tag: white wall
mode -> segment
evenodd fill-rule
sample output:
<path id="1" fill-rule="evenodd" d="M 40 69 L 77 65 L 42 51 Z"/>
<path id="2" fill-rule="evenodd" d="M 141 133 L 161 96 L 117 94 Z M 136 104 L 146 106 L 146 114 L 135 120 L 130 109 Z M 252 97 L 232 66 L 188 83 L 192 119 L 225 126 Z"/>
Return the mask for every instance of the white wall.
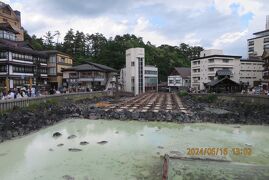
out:
<path id="1" fill-rule="evenodd" d="M 231 77 L 232 80 L 238 83 L 240 82 L 239 74 L 240 68 L 240 60 L 239 58 L 227 57 L 214 57 L 214 56 L 209 58 L 207 57 L 201 59 L 193 60 L 191 63 L 191 87 L 196 89 L 203 90 L 205 89 L 204 84 L 205 83 L 207 83 L 211 81 L 210 77 L 213 78 L 218 70 L 227 69 L 229 69 L 233 74 Z M 214 59 L 213 61 L 209 59 Z M 228 60 L 228 62 L 224 61 Z M 197 63 L 199 62 L 200 64 Z"/>
<path id="2" fill-rule="evenodd" d="M 223 55 L 223 50 L 215 49 L 206 49 L 208 50 L 204 50 L 200 52 L 200 57 L 210 56 L 215 55 Z"/>
<path id="3" fill-rule="evenodd" d="M 254 85 L 254 81 L 259 81 L 263 79 L 263 64 L 265 63 L 258 61 L 247 61 L 241 60 L 240 63 L 240 81 L 244 82 L 245 83 L 249 83 L 249 87 L 253 87 Z"/>
<path id="4" fill-rule="evenodd" d="M 126 79 L 125 90 L 128 92 L 134 92 L 135 95 L 138 95 L 139 93 L 139 88 L 138 83 L 139 79 L 138 64 L 138 58 L 143 58 L 143 92 L 145 92 L 145 79 L 144 74 L 145 60 L 144 56 L 145 56 L 144 48 L 131 48 L 127 50 L 126 51 Z M 134 91 L 132 89 L 132 77 L 134 77 Z M 134 66 L 132 66 L 132 61 L 134 64 Z"/>

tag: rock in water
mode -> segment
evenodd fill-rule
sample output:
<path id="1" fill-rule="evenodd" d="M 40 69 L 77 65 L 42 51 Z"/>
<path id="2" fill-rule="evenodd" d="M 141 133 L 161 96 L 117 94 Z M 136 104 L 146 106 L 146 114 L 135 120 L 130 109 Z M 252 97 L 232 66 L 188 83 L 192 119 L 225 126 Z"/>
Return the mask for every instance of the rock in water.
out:
<path id="1" fill-rule="evenodd" d="M 55 132 L 53 135 L 53 137 L 60 137 L 62 134 L 59 132 Z"/>
<path id="2" fill-rule="evenodd" d="M 156 148 L 163 149 L 165 148 L 163 146 L 159 146 Z"/>
<path id="3" fill-rule="evenodd" d="M 65 180 L 75 180 L 75 178 L 71 176 L 67 175 L 65 175 L 61 177 Z"/>
<path id="4" fill-rule="evenodd" d="M 51 147 L 49 150 L 50 151 L 54 151 Z"/>
<path id="5" fill-rule="evenodd" d="M 80 145 L 85 145 L 90 144 L 86 141 L 82 141 L 81 143 L 80 141 Z"/>
<path id="6" fill-rule="evenodd" d="M 72 152 L 78 152 L 83 150 L 76 148 L 75 148 L 69 148 L 68 150 Z"/>
<path id="7" fill-rule="evenodd" d="M 103 145 L 101 144 L 105 144 L 109 142 L 107 141 L 101 141 L 99 142 L 96 143 Z"/>
<path id="8" fill-rule="evenodd" d="M 170 154 L 173 155 L 178 156 L 179 157 L 184 155 L 180 152 L 178 151 L 177 151 L 170 151 Z"/>
<path id="9" fill-rule="evenodd" d="M 68 136 L 68 139 L 71 139 L 76 138 L 76 135 L 72 135 Z"/>
<path id="10" fill-rule="evenodd" d="M 60 143 L 62 144 L 59 144 L 56 146 L 60 147 L 64 145 L 65 144 Z"/>

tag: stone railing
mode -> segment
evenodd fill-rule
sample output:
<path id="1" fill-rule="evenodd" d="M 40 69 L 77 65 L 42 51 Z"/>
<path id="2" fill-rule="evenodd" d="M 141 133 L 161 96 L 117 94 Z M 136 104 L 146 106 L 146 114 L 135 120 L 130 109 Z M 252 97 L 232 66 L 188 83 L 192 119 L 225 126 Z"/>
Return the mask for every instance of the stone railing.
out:
<path id="1" fill-rule="evenodd" d="M 44 103 L 45 102 L 49 100 L 53 100 L 60 101 L 65 99 L 69 99 L 76 100 L 90 98 L 104 96 L 108 95 L 108 92 L 104 91 L 97 91 L 95 92 L 88 92 L 72 93 L 60 94 L 50 95 L 35 97 L 18 99 L 8 100 L 0 100 L 0 113 L 13 109 L 15 107 L 27 107 L 32 104 Z"/>

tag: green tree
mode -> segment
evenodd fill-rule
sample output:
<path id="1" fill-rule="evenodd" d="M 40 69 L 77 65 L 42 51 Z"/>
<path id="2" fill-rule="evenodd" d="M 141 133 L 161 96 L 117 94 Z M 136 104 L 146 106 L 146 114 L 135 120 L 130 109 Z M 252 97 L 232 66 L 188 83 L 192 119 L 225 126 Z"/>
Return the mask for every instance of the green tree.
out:
<path id="1" fill-rule="evenodd" d="M 64 38 L 63 47 L 64 48 L 62 48 L 65 53 L 72 55 L 74 55 L 74 47 L 75 49 L 74 45 L 75 37 L 73 29 L 69 29 Z"/>
<path id="2" fill-rule="evenodd" d="M 51 32 L 52 31 L 48 31 L 44 36 L 44 42 L 45 48 L 51 50 L 49 49 L 54 49 L 54 43 L 53 39 L 54 41 L 54 37 Z"/>

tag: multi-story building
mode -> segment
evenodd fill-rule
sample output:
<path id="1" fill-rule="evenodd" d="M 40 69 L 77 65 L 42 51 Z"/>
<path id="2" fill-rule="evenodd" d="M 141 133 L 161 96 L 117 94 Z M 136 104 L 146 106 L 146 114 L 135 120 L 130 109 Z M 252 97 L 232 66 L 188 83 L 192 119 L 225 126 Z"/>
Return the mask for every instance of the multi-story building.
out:
<path id="1" fill-rule="evenodd" d="M 33 50 L 31 46 L 25 42 L 21 41 L 15 41 L 14 36 L 17 32 L 14 28 L 7 23 L 5 24 L 0 24 L 0 32 L 4 32 L 2 33 L 7 34 L 10 36 L 0 37 L 0 81 L 1 87 L 5 87 L 8 89 L 13 88 L 17 88 L 23 86 L 30 86 L 34 85 L 45 86 L 47 83 L 47 55 L 41 52 Z"/>
<path id="2" fill-rule="evenodd" d="M 63 74 L 63 81 L 64 86 L 69 88 L 76 87 L 86 88 L 94 90 L 103 90 L 108 89 L 112 80 L 112 77 L 116 74 L 116 70 L 107 66 L 95 63 L 88 62 L 87 64 L 84 64 L 66 68 L 62 70 Z"/>
<path id="3" fill-rule="evenodd" d="M 57 89 L 57 88 L 61 88 L 63 85 L 63 73 L 62 71 L 63 69 L 72 67 L 73 63 L 73 58 L 69 55 L 59 51 L 55 50 L 51 50 L 47 51 L 42 51 L 45 53 L 49 56 L 48 65 L 48 82 L 51 87 Z"/>
<path id="4" fill-rule="evenodd" d="M 249 56 L 262 56 L 263 52 L 265 48 L 269 48 L 269 14 L 266 18 L 266 26 L 265 30 L 258 32 L 252 34 L 255 36 L 255 37 L 248 39 L 248 52 Z"/>
<path id="5" fill-rule="evenodd" d="M 145 90 L 158 90 L 158 70 L 156 67 L 152 66 L 145 66 L 145 53 L 144 48 L 131 48 L 127 50 L 126 51 L 126 67 L 122 69 L 121 70 L 120 80 L 123 85 L 123 90 L 125 91 L 134 93 L 134 95 L 137 95 L 145 92 Z"/>
<path id="6" fill-rule="evenodd" d="M 269 48 L 266 48 L 264 51 L 263 55 L 262 56 L 263 61 L 264 59 L 263 72 L 263 82 L 262 84 L 264 89 L 265 89 L 269 90 Z"/>
<path id="7" fill-rule="evenodd" d="M 182 88 L 189 88 L 191 85 L 191 68 L 183 67 L 175 67 L 171 73 L 168 77 L 168 86 L 170 90 L 174 90 L 172 89 L 178 90 Z"/>
<path id="8" fill-rule="evenodd" d="M 241 82 L 240 81 L 239 73 L 240 71 L 240 60 L 241 56 L 224 55 L 222 50 L 216 50 L 213 49 L 209 50 L 205 50 L 200 53 L 200 57 L 192 60 L 191 63 L 191 87 L 197 91 L 201 90 L 205 90 L 205 84 L 215 79 L 216 75 L 217 70 L 228 70 L 232 73 L 230 76 L 231 80 L 235 81 L 237 83 Z"/>
<path id="9" fill-rule="evenodd" d="M 144 48 L 131 48 L 127 50 L 126 51 L 126 65 L 125 82 L 125 87 L 124 89 L 128 92 L 133 92 L 135 96 L 136 95 L 140 94 L 145 92 L 145 79 L 144 75 L 145 59 L 145 53 Z"/>
<path id="10" fill-rule="evenodd" d="M 263 67 L 264 61 L 253 58 L 251 59 L 241 59 L 240 62 L 240 82 L 244 83 L 246 85 L 251 88 L 252 87 L 259 85 L 262 82 L 263 78 Z"/>
<path id="11" fill-rule="evenodd" d="M 5 33 L 2 31 L 0 31 L 0 37 L 6 39 L 5 37 L 9 36 L 12 40 L 23 41 L 24 39 L 24 30 L 22 26 L 21 25 L 21 14 L 19 11 L 15 10 L 12 9 L 9 5 L 4 3 L 0 1 L 0 24 L 8 24 L 17 32 L 16 34 L 12 33 L 12 34 Z"/>

